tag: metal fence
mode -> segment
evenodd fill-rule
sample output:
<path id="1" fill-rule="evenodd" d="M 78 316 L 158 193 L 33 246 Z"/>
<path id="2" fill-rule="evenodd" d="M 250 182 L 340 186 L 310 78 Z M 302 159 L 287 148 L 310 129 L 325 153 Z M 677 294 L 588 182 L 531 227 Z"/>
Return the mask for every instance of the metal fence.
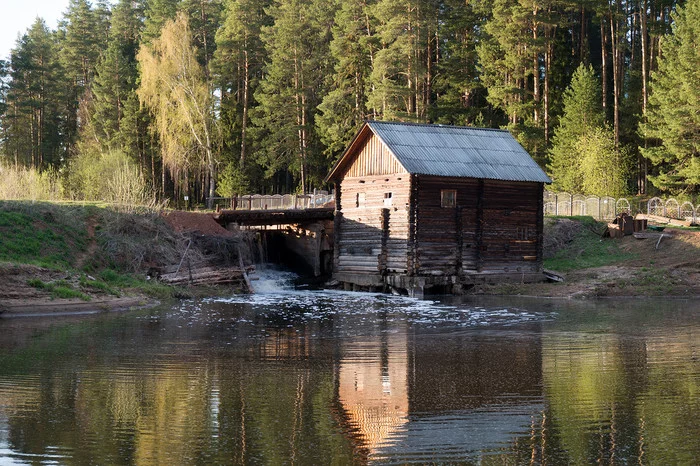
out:
<path id="1" fill-rule="evenodd" d="M 235 198 L 226 198 L 220 197 L 212 198 L 215 207 L 227 209 L 250 210 L 279 210 L 304 209 L 325 207 L 332 203 L 334 199 L 334 195 L 325 191 L 315 191 L 314 193 L 304 194 L 264 195 L 257 194 L 249 195 L 242 195 Z"/>
<path id="2" fill-rule="evenodd" d="M 700 219 L 700 204 L 694 205 L 688 201 L 680 202 L 673 198 L 663 199 L 656 197 L 646 200 L 630 200 L 626 198 L 615 198 L 606 196 L 600 197 L 596 196 L 574 195 L 567 193 L 556 193 L 545 191 L 544 196 L 544 214 L 552 216 L 573 216 L 584 215 L 591 216 L 598 220 L 612 220 L 619 214 L 625 212 L 631 215 L 639 213 L 687 221 L 697 224 Z"/>

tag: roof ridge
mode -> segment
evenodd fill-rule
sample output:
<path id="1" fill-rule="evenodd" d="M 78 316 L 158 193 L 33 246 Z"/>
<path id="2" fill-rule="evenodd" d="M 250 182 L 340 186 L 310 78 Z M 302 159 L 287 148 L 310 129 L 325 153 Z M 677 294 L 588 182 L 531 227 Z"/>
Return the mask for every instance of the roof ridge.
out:
<path id="1" fill-rule="evenodd" d="M 509 133 L 508 129 L 493 128 L 489 128 L 469 126 L 463 126 L 428 123 L 405 122 L 395 121 L 367 120 L 366 119 L 366 123 L 370 124 L 374 123 L 383 124 L 395 125 L 402 126 L 409 126 L 430 127 L 437 128 L 435 127 L 450 129 L 463 129 L 476 130 L 487 131 L 502 132 Z"/>

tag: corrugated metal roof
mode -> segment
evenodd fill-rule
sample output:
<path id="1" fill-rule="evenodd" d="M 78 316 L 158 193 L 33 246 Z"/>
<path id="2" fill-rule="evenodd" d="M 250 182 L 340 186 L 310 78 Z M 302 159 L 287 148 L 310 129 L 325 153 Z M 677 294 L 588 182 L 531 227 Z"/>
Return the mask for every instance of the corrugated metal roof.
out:
<path id="1" fill-rule="evenodd" d="M 449 176 L 518 181 L 551 183 L 550 179 L 517 141 L 507 131 L 503 130 L 435 125 L 369 121 L 367 124 L 376 135 L 391 151 L 409 173 L 442 176 Z"/>

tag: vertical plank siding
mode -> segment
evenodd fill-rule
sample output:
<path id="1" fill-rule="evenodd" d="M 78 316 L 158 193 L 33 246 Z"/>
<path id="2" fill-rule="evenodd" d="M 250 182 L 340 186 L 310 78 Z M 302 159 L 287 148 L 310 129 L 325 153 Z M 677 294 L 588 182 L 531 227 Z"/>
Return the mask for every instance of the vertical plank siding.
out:
<path id="1" fill-rule="evenodd" d="M 347 168 L 343 175 L 344 178 L 351 178 L 367 176 L 407 173 L 403 167 L 384 144 L 371 132 L 362 145 L 358 149 L 357 154 Z"/>

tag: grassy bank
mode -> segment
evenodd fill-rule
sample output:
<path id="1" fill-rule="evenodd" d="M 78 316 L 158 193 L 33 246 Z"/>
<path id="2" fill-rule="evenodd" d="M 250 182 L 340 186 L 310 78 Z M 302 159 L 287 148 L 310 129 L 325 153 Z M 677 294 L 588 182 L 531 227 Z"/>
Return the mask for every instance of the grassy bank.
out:
<path id="1" fill-rule="evenodd" d="M 172 231 L 157 212 L 145 209 L 126 212 L 105 205 L 22 201 L 2 201 L 0 205 L 0 275 L 11 278 L 14 287 L 23 288 L 17 279 L 22 279 L 27 288 L 24 292 L 13 290 L 0 291 L 0 297 L 7 299 L 47 295 L 53 298 L 75 298 L 88 301 L 101 296 L 113 297 L 136 294 L 164 298 L 183 293 L 183 291 L 148 279 L 147 274 L 149 269 L 173 263 L 181 258 L 183 251 L 183 237 Z"/>
<path id="2" fill-rule="evenodd" d="M 548 269 L 563 272 L 613 265 L 627 262 L 638 257 L 637 253 L 624 250 L 621 242 L 602 238 L 607 223 L 599 222 L 588 216 L 576 216 L 574 217 L 545 217 L 544 260 L 544 268 Z"/>
<path id="3" fill-rule="evenodd" d="M 568 297 L 660 296 L 673 297 L 700 297 L 700 228 L 666 228 L 665 233 L 670 234 L 659 242 L 655 239 L 638 240 L 631 236 L 616 239 L 602 237 L 606 224 L 587 217 L 546 217 L 544 232 L 544 268 L 560 274 L 565 280 L 561 283 L 521 284 L 500 285 L 476 289 L 476 293 Z"/>

